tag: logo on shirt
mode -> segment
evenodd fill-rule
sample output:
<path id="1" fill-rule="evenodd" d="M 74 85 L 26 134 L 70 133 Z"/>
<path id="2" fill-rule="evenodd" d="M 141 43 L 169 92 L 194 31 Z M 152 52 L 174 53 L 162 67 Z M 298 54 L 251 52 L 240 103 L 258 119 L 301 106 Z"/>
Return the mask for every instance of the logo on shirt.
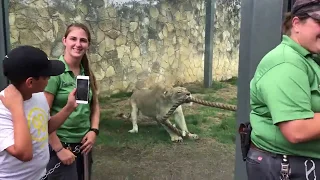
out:
<path id="1" fill-rule="evenodd" d="M 61 84 L 62 87 L 71 87 L 69 86 L 75 87 L 75 82 L 64 82 L 64 80 Z"/>
<path id="2" fill-rule="evenodd" d="M 29 129 L 30 127 L 31 136 L 32 140 L 40 144 L 40 148 L 43 148 L 46 144 L 47 146 L 48 134 L 48 113 L 44 110 L 43 109 L 38 107 L 34 107 L 29 111 L 27 117 L 28 123 Z"/>

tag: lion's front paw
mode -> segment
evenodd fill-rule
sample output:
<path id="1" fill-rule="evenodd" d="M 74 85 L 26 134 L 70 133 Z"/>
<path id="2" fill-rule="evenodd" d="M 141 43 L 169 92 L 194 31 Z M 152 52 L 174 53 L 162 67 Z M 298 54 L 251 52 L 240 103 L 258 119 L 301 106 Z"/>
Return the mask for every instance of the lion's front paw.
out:
<path id="1" fill-rule="evenodd" d="M 183 138 L 179 136 L 173 136 L 172 138 L 171 136 L 171 141 L 174 142 L 183 142 Z"/>
<path id="2" fill-rule="evenodd" d="M 127 132 L 131 133 L 138 133 L 138 129 L 132 129 Z"/>
<path id="3" fill-rule="evenodd" d="M 188 136 L 189 138 L 194 139 L 199 139 L 199 136 L 196 134 L 189 133 Z"/>

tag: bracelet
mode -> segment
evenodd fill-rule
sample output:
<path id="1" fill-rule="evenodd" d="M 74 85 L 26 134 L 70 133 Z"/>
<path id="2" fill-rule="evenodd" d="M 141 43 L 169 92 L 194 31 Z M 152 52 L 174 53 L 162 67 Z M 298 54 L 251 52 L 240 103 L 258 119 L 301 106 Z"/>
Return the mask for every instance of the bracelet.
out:
<path id="1" fill-rule="evenodd" d="M 62 147 L 57 151 L 56 152 L 56 153 L 60 152 L 63 148 L 64 150 L 64 147 Z"/>

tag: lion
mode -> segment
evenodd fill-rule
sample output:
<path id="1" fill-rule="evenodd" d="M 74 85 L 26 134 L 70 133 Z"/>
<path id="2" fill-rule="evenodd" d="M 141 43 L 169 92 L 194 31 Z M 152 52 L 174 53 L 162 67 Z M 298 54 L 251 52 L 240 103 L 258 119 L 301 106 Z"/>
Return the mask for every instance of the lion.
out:
<path id="1" fill-rule="evenodd" d="M 186 98 L 192 95 L 186 88 L 182 87 L 165 87 L 161 85 L 156 85 L 148 89 L 142 89 L 133 91 L 133 93 L 130 98 L 131 112 L 130 117 L 132 124 L 133 128 L 127 132 L 134 133 L 138 133 L 138 117 L 139 113 L 150 118 L 157 120 L 158 123 L 165 114 L 170 110 L 172 106 L 182 98 Z M 186 136 L 193 139 L 198 139 L 198 135 L 190 133 L 187 127 L 183 111 L 181 105 L 176 108 L 173 114 L 175 122 L 182 132 L 182 136 Z M 170 136 L 172 142 L 182 142 L 183 138 L 161 123 Z M 171 124 L 168 117 L 166 121 Z M 190 102 L 189 105 L 193 105 Z"/>

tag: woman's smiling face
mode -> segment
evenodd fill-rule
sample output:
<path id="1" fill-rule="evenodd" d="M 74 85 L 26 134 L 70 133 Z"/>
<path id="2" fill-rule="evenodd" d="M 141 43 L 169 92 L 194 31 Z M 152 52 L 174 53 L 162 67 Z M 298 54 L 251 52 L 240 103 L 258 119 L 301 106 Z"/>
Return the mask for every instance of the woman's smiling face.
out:
<path id="1" fill-rule="evenodd" d="M 71 27 L 69 32 L 67 36 L 63 38 L 63 43 L 65 46 L 65 53 L 69 54 L 72 57 L 77 59 L 82 58 L 83 55 L 85 54 L 89 47 L 89 43 L 88 36 L 86 32 L 86 31 L 81 28 L 77 27 Z"/>

